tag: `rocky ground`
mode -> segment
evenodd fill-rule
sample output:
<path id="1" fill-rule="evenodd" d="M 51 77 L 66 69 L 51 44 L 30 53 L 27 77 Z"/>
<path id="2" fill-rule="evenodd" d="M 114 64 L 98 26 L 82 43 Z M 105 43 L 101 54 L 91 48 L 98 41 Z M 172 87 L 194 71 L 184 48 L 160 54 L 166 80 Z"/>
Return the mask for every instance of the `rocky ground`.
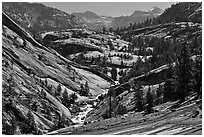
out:
<path id="1" fill-rule="evenodd" d="M 9 18 L 7 15 L 3 14 L 3 19 L 2 50 L 2 83 L 3 87 L 2 94 L 2 103 L 3 105 L 2 116 L 4 123 L 8 125 L 15 119 L 18 128 L 22 128 L 18 123 L 23 122 L 28 119 L 27 114 L 30 110 L 34 118 L 35 123 L 40 131 L 41 132 L 46 132 L 52 128 L 53 128 L 58 113 L 70 119 L 73 114 L 73 108 L 68 108 L 63 105 L 60 97 L 66 89 L 69 95 L 73 93 L 77 94 L 77 98 L 76 102 L 89 99 L 89 98 L 80 95 L 79 92 L 81 83 L 85 84 L 85 82 L 88 82 L 90 89 L 90 98 L 99 94 L 103 93 L 105 89 L 109 87 L 111 81 L 105 80 L 105 79 L 74 63 L 68 60 L 59 54 L 55 51 L 49 48 L 43 46 L 36 41 L 25 31 Z M 57 97 L 55 93 L 56 89 L 59 84 L 61 85 L 61 89 L 62 93 Z M 51 112 L 49 114 L 45 113 L 48 108 Z M 66 124 L 71 124 L 71 121 Z"/>
<path id="2" fill-rule="evenodd" d="M 182 104 L 177 109 L 171 109 L 171 106 L 173 106 L 178 102 L 169 102 L 160 105 L 156 107 L 158 111 L 147 115 L 143 115 L 143 112 L 139 113 L 130 113 L 120 117 L 116 117 L 104 120 L 94 121 L 85 125 L 80 125 L 73 127 L 66 128 L 55 131 L 47 134 L 54 134 L 54 135 L 58 134 L 63 135 L 67 134 L 82 135 L 103 135 L 107 134 L 114 135 L 131 135 L 135 134 L 140 135 L 178 135 L 176 134 L 185 135 L 198 135 L 202 134 L 202 114 L 201 105 L 197 99 L 197 101 L 187 101 Z"/>

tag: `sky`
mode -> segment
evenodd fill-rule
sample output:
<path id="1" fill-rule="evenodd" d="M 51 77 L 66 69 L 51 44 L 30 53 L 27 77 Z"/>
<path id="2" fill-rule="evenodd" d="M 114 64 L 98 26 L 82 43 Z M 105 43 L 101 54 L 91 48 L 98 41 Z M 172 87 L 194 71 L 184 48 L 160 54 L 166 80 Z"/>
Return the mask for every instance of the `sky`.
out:
<path id="1" fill-rule="evenodd" d="M 94 12 L 98 15 L 103 15 L 116 17 L 124 15 L 124 16 L 129 15 L 130 15 L 136 10 L 148 11 L 150 9 L 154 6 L 158 7 L 162 9 L 165 9 L 171 6 L 171 5 L 176 2 L 40 2 L 43 4 L 47 6 L 56 8 L 64 11 L 70 14 L 74 12 L 81 12 L 90 11 Z"/>

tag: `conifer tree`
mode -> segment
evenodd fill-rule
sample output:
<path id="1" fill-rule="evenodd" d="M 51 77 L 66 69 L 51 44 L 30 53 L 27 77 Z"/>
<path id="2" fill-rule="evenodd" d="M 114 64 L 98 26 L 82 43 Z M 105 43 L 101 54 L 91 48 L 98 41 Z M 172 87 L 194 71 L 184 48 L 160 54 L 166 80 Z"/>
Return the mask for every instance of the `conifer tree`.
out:
<path id="1" fill-rule="evenodd" d="M 152 112 L 153 104 L 153 97 L 151 92 L 150 85 L 146 96 L 146 101 L 147 105 L 146 110 L 147 114 L 151 113 Z"/>
<path id="2" fill-rule="evenodd" d="M 174 84 L 173 86 L 175 75 L 174 77 L 175 73 L 174 75 L 174 69 L 171 63 L 169 61 L 168 66 L 169 68 L 166 74 L 165 78 L 166 78 L 164 86 L 164 91 L 163 98 L 165 102 L 168 101 L 172 101 L 176 99 L 173 98 L 174 90 Z"/>
<path id="3" fill-rule="evenodd" d="M 75 103 L 75 100 L 79 97 L 75 94 L 77 93 L 72 93 L 70 96 L 70 103 L 73 104 Z"/>
<path id="4" fill-rule="evenodd" d="M 81 88 L 80 93 L 83 97 L 85 90 L 85 89 L 83 84 L 81 84 L 80 87 Z"/>
<path id="5" fill-rule="evenodd" d="M 134 92 L 134 98 L 133 98 L 135 102 L 135 107 L 137 111 L 137 112 L 141 112 L 143 109 L 142 97 L 143 99 L 142 95 L 143 97 L 143 91 L 141 87 L 141 84 L 139 83 L 134 85 L 137 87 L 135 87 Z"/>
<path id="6" fill-rule="evenodd" d="M 62 96 L 63 97 L 62 102 L 64 105 L 65 106 L 68 108 L 70 107 L 70 101 L 69 103 L 68 93 L 66 89 L 65 87 L 65 89 Z"/>
<path id="7" fill-rule="evenodd" d="M 87 81 L 86 80 L 85 87 L 85 91 L 87 97 L 89 93 L 89 86 Z"/>
<path id="8" fill-rule="evenodd" d="M 113 104 L 112 101 L 112 96 L 114 92 L 114 88 L 112 87 L 110 87 L 108 92 L 109 98 L 109 112 L 108 110 L 109 114 L 109 115 L 107 116 L 112 117 L 112 110 L 113 112 L 112 108 L 116 107 L 111 104 Z"/>
<path id="9" fill-rule="evenodd" d="M 106 29 L 104 25 L 102 29 L 103 33 L 107 32 L 106 31 Z"/>
<path id="10" fill-rule="evenodd" d="M 188 48 L 188 46 L 186 42 L 180 45 L 177 57 L 177 91 L 179 99 L 181 102 L 185 100 L 185 98 L 189 93 L 191 89 L 190 82 L 191 84 L 192 75 L 191 68 L 192 70 L 191 66 L 191 62 Z"/>
<path id="11" fill-rule="evenodd" d="M 113 79 L 113 80 L 117 80 L 117 70 L 114 66 L 111 70 L 111 75 Z"/>
<path id="12" fill-rule="evenodd" d="M 55 96 L 60 96 L 61 94 L 62 89 L 60 84 L 58 84 L 55 94 Z"/>

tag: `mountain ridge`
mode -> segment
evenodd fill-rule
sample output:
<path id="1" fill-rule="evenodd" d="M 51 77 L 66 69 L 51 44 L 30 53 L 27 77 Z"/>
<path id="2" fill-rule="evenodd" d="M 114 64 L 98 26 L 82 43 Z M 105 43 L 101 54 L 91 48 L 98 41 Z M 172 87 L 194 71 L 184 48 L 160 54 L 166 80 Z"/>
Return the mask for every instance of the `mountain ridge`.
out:
<path id="1" fill-rule="evenodd" d="M 111 28 L 124 27 L 128 27 L 131 22 L 132 24 L 145 21 L 147 18 L 148 17 L 149 19 L 155 17 L 156 17 L 162 14 L 163 12 L 163 10 L 157 7 L 153 7 L 152 10 L 144 11 L 139 10 L 135 10 L 131 15 L 122 16 L 114 17 L 102 15 L 98 15 L 95 13 L 91 11 L 79 12 L 75 12 L 71 14 L 83 20 L 85 24 L 90 24 L 87 26 L 91 26 L 97 28 L 101 28 L 104 26 L 108 28 L 113 27 Z"/>
<path id="2" fill-rule="evenodd" d="M 75 27 L 83 27 L 82 21 L 75 18 L 75 17 L 65 12 L 55 8 L 45 6 L 45 5 L 37 3 L 16 2 L 3 2 L 2 5 L 2 11 L 8 15 L 16 22 L 22 26 L 24 28 L 28 30 L 32 33 L 36 33 L 41 31 L 54 30 L 70 28 Z"/>

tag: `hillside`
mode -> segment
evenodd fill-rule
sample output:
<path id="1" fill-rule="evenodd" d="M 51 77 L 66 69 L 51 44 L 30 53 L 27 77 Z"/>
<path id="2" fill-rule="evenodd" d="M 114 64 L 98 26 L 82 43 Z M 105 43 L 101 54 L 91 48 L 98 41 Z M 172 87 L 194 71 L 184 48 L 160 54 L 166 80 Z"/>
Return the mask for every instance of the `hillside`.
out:
<path id="1" fill-rule="evenodd" d="M 137 10 L 129 16 L 124 16 L 116 17 L 113 22 L 114 26 L 114 28 L 121 27 L 129 27 L 131 23 L 132 24 L 135 24 L 142 23 L 148 19 L 151 19 L 160 15 L 163 13 L 163 10 L 157 7 L 153 7 L 153 8 L 147 11 L 141 11 Z"/>
<path id="2" fill-rule="evenodd" d="M 181 3 L 174 4 L 168 9 L 159 17 L 158 16 L 157 22 L 161 23 L 165 23 L 175 21 L 181 21 L 179 22 L 186 21 L 190 21 L 200 23 L 202 22 L 202 13 L 201 11 L 202 3 L 196 2 L 179 2 Z M 198 10 L 199 9 L 201 10 Z"/>
<path id="3" fill-rule="evenodd" d="M 180 50 L 182 44 L 183 42 L 188 53 L 186 53 L 189 58 L 193 59 L 195 57 L 201 61 L 199 56 L 201 55 L 202 28 L 202 24 L 198 22 L 174 22 L 172 19 L 172 22 L 161 24 L 154 25 L 138 29 L 129 28 L 120 32 L 121 38 L 127 40 L 131 39 L 131 43 L 128 46 L 127 51 L 133 56 L 141 56 L 144 60 L 139 59 L 133 64 L 131 69 L 126 69 L 123 73 L 122 78 L 118 80 L 120 80 L 120 85 L 114 86 L 114 94 L 112 93 L 113 98 L 116 98 L 117 105 L 113 109 L 113 114 L 117 113 L 117 107 L 121 104 L 126 107 L 127 111 L 131 111 L 135 109 L 134 102 L 135 101 L 134 96 L 135 92 L 140 92 L 137 90 L 142 89 L 144 97 L 142 98 L 146 99 L 148 86 L 150 91 L 153 95 L 154 100 L 154 104 L 157 104 L 157 101 L 160 100 L 160 102 L 165 101 L 164 97 L 165 95 L 165 90 L 168 90 L 169 94 L 174 94 L 170 96 L 176 96 L 178 91 L 175 87 L 171 90 L 166 89 L 166 82 L 170 80 L 172 82 L 170 86 L 176 86 L 176 84 L 172 81 L 176 80 L 175 75 L 178 75 L 178 67 L 175 62 L 178 57 Z M 102 100 L 96 109 L 94 109 L 89 113 L 87 115 L 86 121 L 104 118 L 106 117 L 106 113 L 110 109 L 106 107 L 109 103 L 107 94 L 104 100 Z M 171 14 L 170 10 L 174 10 L 174 5 L 173 7 L 166 10 L 170 14 Z M 159 18 L 163 16 L 169 16 L 165 11 Z M 194 74 L 187 76 L 195 80 Z M 187 69 L 194 69 L 192 65 Z M 144 106 L 147 103 L 142 102 Z M 138 88 L 138 83 L 141 85 Z M 113 104 L 115 99 L 112 99 Z M 193 64 L 196 63 L 191 60 Z M 193 2 L 193 5 L 188 5 L 191 6 L 195 5 Z M 187 8 L 185 5 L 183 8 Z M 146 86 L 146 90 L 144 89 Z"/>
<path id="4" fill-rule="evenodd" d="M 202 23 L 202 3 L 196 2 L 182 2 L 178 3 L 171 5 L 171 7 L 167 9 L 159 16 L 150 20 L 149 19 L 144 21 L 143 23 L 135 23 L 130 26 L 126 28 L 121 29 L 119 30 L 120 34 L 124 32 L 122 31 L 133 31 L 136 29 L 148 27 L 150 27 L 154 25 L 159 25 L 174 22 L 189 22 L 198 23 Z"/>
<path id="5" fill-rule="evenodd" d="M 91 72 L 80 67 L 80 65 L 76 65 L 63 57 L 55 51 L 49 48 L 47 48 L 37 42 L 25 31 L 14 22 L 4 13 L 2 15 L 3 23 L 2 46 L 2 63 L 2 83 L 3 87 L 2 94 L 2 114 L 3 114 L 2 118 L 4 122 L 3 127 L 3 133 L 10 134 L 37 134 L 46 132 L 57 128 L 67 126 L 73 123 L 70 119 L 72 115 L 75 115 L 76 109 L 80 107 L 73 103 L 70 107 L 65 107 L 62 94 L 66 91 L 69 96 L 74 93 L 76 96 L 74 102 L 82 100 L 88 97 L 80 95 L 80 87 L 82 83 L 88 82 L 90 90 L 89 97 L 97 95 L 104 92 L 105 89 L 109 87 L 109 82 L 99 76 L 94 74 Z"/>
<path id="6" fill-rule="evenodd" d="M 82 27 L 83 25 L 81 21 L 77 19 L 73 16 L 60 10 L 53 8 L 44 6 L 44 5 L 37 3 L 16 2 L 3 2 L 2 5 L 2 9 L 4 13 L 5 13 L 17 23 L 22 27 L 30 31 L 31 33 L 36 35 L 39 32 L 51 30 L 57 30 L 70 28 L 75 27 Z"/>
<path id="7" fill-rule="evenodd" d="M 39 7 L 42 9 L 50 9 L 50 16 L 59 12 L 67 15 L 62 20 L 67 19 L 71 16 L 75 20 L 72 25 L 55 28 L 51 26 L 43 27 L 35 30 L 39 37 L 29 33 L 31 27 L 28 24 L 23 26 L 24 21 L 18 25 L 10 16 L 20 15 L 24 18 L 20 8 L 13 6 L 18 9 L 13 15 L 14 10 L 8 11 L 11 15 L 2 12 L 2 119 L 3 123 L 2 130 L 2 134 L 36 134 L 59 135 L 98 135 L 102 134 L 127 135 L 143 134 L 147 135 L 168 134 L 198 135 L 202 134 L 202 24 L 201 3 L 193 2 L 182 2 L 174 4 L 169 8 L 164 11 L 156 7 L 146 11 L 142 11 L 136 10 L 131 16 L 123 16 L 114 18 L 110 17 L 111 21 L 106 22 L 106 17 L 98 15 L 90 11 L 82 13 L 74 13 L 76 17 L 57 10 L 33 3 L 17 3 L 24 7 L 29 8 Z M 112 24 L 129 26 L 115 29 L 108 29 L 104 27 L 104 22 Z M 80 27 L 76 20 L 82 21 Z M 32 18 L 29 18 L 31 24 L 33 24 Z M 38 15 L 34 20 L 40 19 Z M 113 23 L 117 18 L 117 23 Z M 143 22 L 138 23 L 138 19 Z M 58 20 L 53 18 L 54 22 Z"/>

